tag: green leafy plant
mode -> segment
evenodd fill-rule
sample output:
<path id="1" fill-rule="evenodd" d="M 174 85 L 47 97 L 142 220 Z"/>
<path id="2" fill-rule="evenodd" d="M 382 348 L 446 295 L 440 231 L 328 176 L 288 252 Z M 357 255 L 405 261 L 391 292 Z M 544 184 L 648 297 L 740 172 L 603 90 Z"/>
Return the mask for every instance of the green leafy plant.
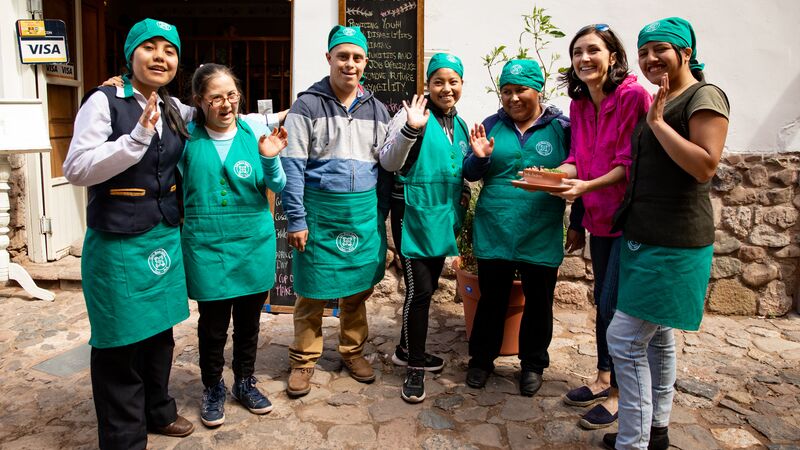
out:
<path id="1" fill-rule="evenodd" d="M 511 57 L 506 53 L 507 45 L 501 45 L 496 47 L 483 57 L 483 65 L 487 67 L 492 85 L 486 87 L 487 93 L 495 93 L 500 101 L 499 82 L 499 76 L 493 69 L 511 59 L 536 59 L 542 68 L 545 82 L 541 92 L 542 101 L 545 102 L 557 95 L 564 95 L 556 93 L 555 78 L 558 74 L 566 71 L 567 67 L 555 68 L 555 64 L 560 58 L 560 54 L 556 52 L 550 52 L 549 59 L 545 58 L 545 51 L 554 39 L 559 39 L 566 36 L 552 21 L 552 16 L 545 13 L 546 9 L 534 5 L 531 14 L 522 14 L 523 22 L 523 30 L 519 35 L 517 53 Z M 547 85 L 549 80 L 554 81 L 551 85 Z"/>
<path id="2" fill-rule="evenodd" d="M 471 198 L 467 209 L 461 229 L 456 239 L 460 258 L 460 268 L 470 273 L 477 274 L 477 260 L 474 255 L 473 250 L 473 225 L 476 206 L 481 189 L 481 184 L 477 182 L 475 183 L 470 183 Z"/>

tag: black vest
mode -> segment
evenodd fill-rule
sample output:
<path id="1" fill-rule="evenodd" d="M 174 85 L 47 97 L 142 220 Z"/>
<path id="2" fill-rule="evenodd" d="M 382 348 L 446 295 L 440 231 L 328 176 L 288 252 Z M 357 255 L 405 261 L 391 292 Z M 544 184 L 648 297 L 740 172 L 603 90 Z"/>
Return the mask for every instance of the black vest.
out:
<path id="1" fill-rule="evenodd" d="M 87 219 L 89 228 L 100 231 L 125 234 L 141 234 L 153 228 L 163 219 L 170 225 L 178 226 L 180 217 L 177 200 L 176 167 L 184 148 L 184 138 L 170 128 L 166 122 L 162 108 L 162 133 L 154 135 L 149 147 L 141 160 L 121 173 L 100 184 L 89 186 L 88 193 Z M 109 103 L 112 132 L 107 141 L 116 141 L 120 136 L 129 134 L 133 130 L 142 114 L 143 110 L 134 97 L 116 98 L 116 87 L 101 87 L 96 89 L 105 94 Z M 88 98 L 95 90 L 91 90 L 84 98 Z"/>
<path id="2" fill-rule="evenodd" d="M 622 229 L 626 238 L 646 244 L 669 247 L 701 247 L 713 244 L 715 239 L 712 207 L 709 195 L 711 182 L 701 183 L 675 163 L 663 148 L 643 117 L 634 129 L 632 136 L 632 162 L 629 182 L 624 199 L 614 218 L 614 230 Z M 689 139 L 687 107 L 696 92 L 707 83 L 697 82 L 664 107 L 664 121 L 685 139 Z"/>

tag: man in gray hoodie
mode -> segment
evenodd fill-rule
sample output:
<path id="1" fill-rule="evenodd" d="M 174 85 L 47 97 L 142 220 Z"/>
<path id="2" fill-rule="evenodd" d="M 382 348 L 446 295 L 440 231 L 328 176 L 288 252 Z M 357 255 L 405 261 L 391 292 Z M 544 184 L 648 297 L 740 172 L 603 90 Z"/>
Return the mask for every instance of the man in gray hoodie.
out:
<path id="1" fill-rule="evenodd" d="M 386 244 L 384 223 L 385 217 L 378 209 L 379 151 L 385 137 L 390 117 L 384 105 L 359 83 L 368 61 L 367 40 L 358 27 L 335 26 L 329 34 L 326 58 L 330 67 L 330 74 L 300 94 L 288 113 L 285 124 L 289 134 L 289 142 L 281 157 L 288 182 L 281 195 L 288 222 L 288 242 L 293 248 L 293 283 L 298 297 L 294 312 L 295 340 L 289 351 L 291 371 L 286 393 L 295 397 L 308 394 L 316 361 L 322 353 L 323 341 L 321 329 L 323 311 L 326 301 L 338 298 L 340 321 L 339 352 L 352 377 L 361 382 L 372 382 L 375 377 L 373 368 L 361 355 L 368 335 L 365 302 L 384 275 Z"/>

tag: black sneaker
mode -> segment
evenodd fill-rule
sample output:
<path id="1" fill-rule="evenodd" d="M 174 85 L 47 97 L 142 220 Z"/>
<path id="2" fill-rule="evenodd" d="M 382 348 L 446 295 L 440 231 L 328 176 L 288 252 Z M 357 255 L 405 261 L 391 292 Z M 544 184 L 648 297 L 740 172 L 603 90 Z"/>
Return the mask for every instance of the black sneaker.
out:
<path id="1" fill-rule="evenodd" d="M 224 405 L 226 397 L 226 388 L 222 378 L 216 385 L 204 388 L 203 393 L 201 411 L 201 420 L 204 425 L 208 427 L 216 427 L 221 425 L 225 422 Z"/>
<path id="2" fill-rule="evenodd" d="M 444 366 L 444 361 L 443 359 L 431 354 L 425 353 L 424 356 L 425 357 L 424 364 L 424 370 L 430 372 L 437 372 L 442 370 Z M 397 346 L 395 351 L 391 359 L 394 364 L 400 366 L 408 366 L 408 352 L 400 346 Z"/>
<path id="3" fill-rule="evenodd" d="M 420 368 L 407 368 L 406 375 L 401 392 L 401 396 L 406 402 L 413 403 L 418 403 L 423 401 L 425 397 L 424 380 L 424 369 Z"/>
<path id="4" fill-rule="evenodd" d="M 256 386 L 257 379 L 253 376 L 236 380 L 232 390 L 232 396 L 237 400 L 251 412 L 255 414 L 265 414 L 271 411 L 273 406 L 266 396 L 261 393 Z"/>

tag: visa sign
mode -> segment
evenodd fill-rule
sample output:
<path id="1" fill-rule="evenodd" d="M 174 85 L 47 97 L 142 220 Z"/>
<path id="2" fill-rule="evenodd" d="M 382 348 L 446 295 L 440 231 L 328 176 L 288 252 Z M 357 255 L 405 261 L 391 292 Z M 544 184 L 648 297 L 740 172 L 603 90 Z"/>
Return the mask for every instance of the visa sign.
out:
<path id="1" fill-rule="evenodd" d="M 17 20 L 17 36 L 20 59 L 23 64 L 59 64 L 68 63 L 69 59 L 66 32 L 66 24 L 63 20 L 48 19 L 39 21 L 31 20 Z"/>
<path id="2" fill-rule="evenodd" d="M 22 63 L 27 64 L 58 63 L 65 63 L 68 61 L 66 45 L 66 40 L 62 37 L 53 39 L 28 39 L 21 41 L 20 46 Z"/>

